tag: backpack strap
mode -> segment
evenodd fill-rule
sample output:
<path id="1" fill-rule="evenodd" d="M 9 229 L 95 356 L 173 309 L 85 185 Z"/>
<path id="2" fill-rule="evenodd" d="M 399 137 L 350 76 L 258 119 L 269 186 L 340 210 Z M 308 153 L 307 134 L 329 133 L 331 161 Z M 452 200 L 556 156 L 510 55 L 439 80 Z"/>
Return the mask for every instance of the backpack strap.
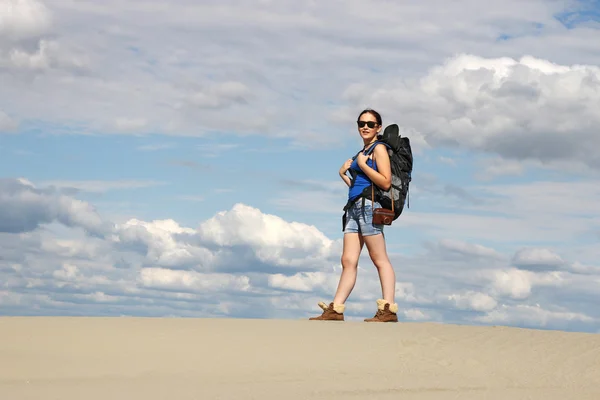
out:
<path id="1" fill-rule="evenodd" d="M 367 150 L 366 154 L 367 156 L 371 154 L 374 150 L 377 145 L 378 144 L 382 144 L 388 148 L 389 149 L 392 147 L 386 143 L 382 141 L 376 140 L 378 141 L 373 142 L 372 146 Z"/>
<path id="2" fill-rule="evenodd" d="M 393 185 L 390 185 L 391 205 L 391 211 L 394 212 L 394 204 L 393 189 Z M 373 204 L 375 202 L 374 191 L 374 184 L 371 180 L 371 200 Z M 373 154 L 373 166 L 375 167 L 376 162 L 375 159 L 375 154 Z M 374 211 L 374 206 L 372 209 L 373 213 Z"/>

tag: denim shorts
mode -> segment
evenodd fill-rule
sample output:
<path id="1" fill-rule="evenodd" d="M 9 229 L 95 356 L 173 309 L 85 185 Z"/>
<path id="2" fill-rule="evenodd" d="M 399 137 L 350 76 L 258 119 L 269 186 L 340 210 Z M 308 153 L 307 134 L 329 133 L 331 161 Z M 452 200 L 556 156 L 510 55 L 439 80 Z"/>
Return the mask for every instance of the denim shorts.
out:
<path id="1" fill-rule="evenodd" d="M 347 211 L 345 225 L 343 231 L 345 233 L 359 233 L 363 236 L 369 236 L 383 233 L 384 224 L 373 224 L 372 219 L 373 206 L 371 200 L 367 199 L 364 200 L 364 208 L 362 199 L 358 199 Z M 380 203 L 376 202 L 374 204 L 375 208 L 381 207 Z"/>

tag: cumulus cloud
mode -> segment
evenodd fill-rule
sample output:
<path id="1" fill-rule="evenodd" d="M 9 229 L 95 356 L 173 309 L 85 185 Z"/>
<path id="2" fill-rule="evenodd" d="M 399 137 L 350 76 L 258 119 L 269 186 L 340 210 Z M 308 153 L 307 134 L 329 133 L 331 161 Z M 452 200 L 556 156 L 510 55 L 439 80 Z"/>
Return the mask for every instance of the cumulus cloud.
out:
<path id="1" fill-rule="evenodd" d="M 516 269 L 507 269 L 505 270 L 498 270 L 493 272 L 492 277 L 492 282 L 491 286 L 494 292 L 495 293 L 501 296 L 507 296 L 511 298 L 520 300 L 528 298 L 530 296 L 532 288 L 532 283 L 530 275 L 527 272 Z"/>
<path id="2" fill-rule="evenodd" d="M 542 248 L 524 248 L 517 251 L 513 257 L 512 262 L 514 265 L 522 269 L 541 270 L 556 270 L 566 265 L 565 261 L 557 254 L 548 249 Z"/>
<path id="3" fill-rule="evenodd" d="M 0 233 L 0 301 L 10 314 L 56 313 L 76 315 L 154 315 L 304 318 L 319 312 L 316 303 L 330 300 L 339 282 L 341 248 L 339 239 L 331 239 L 313 226 L 285 219 L 242 203 L 218 213 L 192 228 L 171 219 L 146 221 L 134 218 L 115 224 L 107 235 L 89 236 L 79 227 L 94 225 L 90 205 L 55 191 L 40 189 L 25 180 L 4 180 L 1 191 L 1 210 L 12 218 L 33 222 L 25 230 L 5 229 L 14 225 L 3 215 L 5 225 Z M 509 259 L 493 248 L 475 243 L 448 239 L 439 241 L 439 247 L 429 247 L 426 254 L 412 256 L 390 253 L 398 275 L 396 294 L 402 319 L 420 321 L 450 321 L 518 324 L 531 314 L 535 315 L 527 324 L 555 327 L 571 322 L 586 330 L 595 323 L 597 316 L 595 305 L 599 299 L 592 282 L 600 276 L 592 266 L 575 263 L 565 271 L 524 271 L 507 265 Z M 359 320 L 372 312 L 381 289 L 376 271 L 365 254 L 355 289 L 348 303 L 348 320 Z M 83 216 L 62 218 L 59 204 L 74 213 L 83 212 Z M 571 296 L 583 296 L 577 304 L 572 301 Z M 538 303 L 546 304 L 542 311 L 535 308 Z M 459 257 L 447 257 L 439 250 L 452 254 Z"/>
<path id="4" fill-rule="evenodd" d="M 600 121 L 600 112 L 595 105 L 600 99 L 600 68 L 594 65 L 561 65 L 533 56 L 488 58 L 467 54 L 460 54 L 433 68 L 423 78 L 387 85 L 377 90 L 367 90 L 366 84 L 358 84 L 347 89 L 346 97 L 354 107 L 364 103 L 374 104 L 384 112 L 393 115 L 395 110 L 402 110 L 400 125 L 417 130 L 430 146 L 453 146 L 500 155 L 505 159 L 522 161 L 533 160 L 556 166 L 567 162 L 575 164 L 582 163 L 589 168 L 600 169 L 600 159 L 593 145 L 599 143 L 595 128 Z M 509 171 L 520 172 L 513 165 Z M 369 93 L 365 101 L 364 93 Z M 496 174 L 500 171 L 491 169 Z"/>
<path id="5" fill-rule="evenodd" d="M 468 309 L 476 311 L 488 311 L 492 310 L 496 307 L 498 303 L 494 298 L 487 294 L 479 292 L 469 292 L 462 294 L 453 294 L 448 297 L 448 301 L 453 302 L 457 308 L 462 309 Z"/>
<path id="6" fill-rule="evenodd" d="M 229 291 L 248 291 L 250 287 L 249 277 L 243 275 L 221 274 L 207 274 L 190 271 L 178 271 L 162 268 L 145 268 L 140 271 L 139 280 L 144 287 L 171 290 L 179 292 L 205 292 L 210 291 L 214 292 L 226 290 Z"/>
<path id="7" fill-rule="evenodd" d="M 573 323 L 580 323 L 587 324 L 595 322 L 597 319 L 583 313 L 569 311 L 552 307 L 550 309 L 542 307 L 540 304 L 527 305 L 529 304 L 519 304 L 521 305 L 510 306 L 504 305 L 490 312 L 483 316 L 475 317 L 478 321 L 497 324 L 516 324 L 526 327 L 548 327 L 552 326 L 556 328 L 563 329 L 573 328 Z"/>
<path id="8" fill-rule="evenodd" d="M 505 153 L 515 144 L 511 132 L 508 143 L 498 142 L 498 129 L 506 126 L 519 135 L 519 123 L 529 124 L 534 128 L 528 138 L 536 139 L 543 117 L 513 117 L 522 104 L 532 106 L 531 94 L 540 86 L 540 104 L 558 120 L 570 121 L 560 115 L 574 115 L 560 103 L 562 82 L 591 88 L 580 93 L 593 101 L 593 68 L 557 67 L 558 74 L 548 74 L 544 61 L 557 56 L 556 46 L 574 53 L 569 41 L 585 33 L 579 28 L 567 30 L 553 17 L 563 7 L 557 2 L 508 0 L 498 7 L 462 0 L 452 7 L 436 0 L 432 9 L 444 9 L 444 13 L 422 11 L 422 7 L 396 2 L 378 2 L 373 11 L 365 9 L 363 2 L 354 0 L 339 4 L 298 3 L 289 0 L 257 4 L 245 1 L 196 3 L 185 0 L 170 2 L 144 0 L 129 4 L 111 0 L 98 5 L 68 2 L 54 3 L 31 0 L 2 0 L 11 7 L 1 35 L 4 39 L 0 60 L 4 72 L 3 89 L 12 98 L 8 112 L 18 118 L 72 124 L 72 113 L 78 114 L 78 132 L 138 134 L 142 132 L 198 136 L 225 131 L 240 135 L 255 134 L 290 139 L 293 144 L 338 146 L 355 117 L 357 106 L 353 99 L 381 105 L 388 122 L 400 118 L 405 132 L 412 137 L 416 152 L 429 144 L 447 143 L 459 137 L 463 146 Z M 480 59 L 468 55 L 433 70 L 421 83 L 394 84 L 399 64 L 410 77 L 420 77 L 423 70 L 458 52 L 486 55 Z M 575 139 L 585 138 L 585 126 L 573 121 L 575 128 L 559 123 L 552 128 L 575 131 Z M 541 157 L 553 157 L 556 135 L 543 142 Z M 568 158 L 583 150 L 577 143 L 572 150 L 564 148 L 557 154 Z M 366 23 L 372 28 L 358 34 L 348 27 Z M 593 111 L 579 107 L 576 116 L 594 116 Z M 591 60 L 593 53 L 578 48 L 577 55 Z M 36 79 L 12 79 L 25 73 L 36 73 Z M 529 150 L 516 154 L 521 159 L 536 156 Z M 518 54 L 516 58 L 497 58 L 496 54 Z M 353 107 L 337 109 L 330 104 L 347 105 L 350 99 Z M 518 58 L 534 51 L 538 58 Z M 505 98 L 509 94 L 517 99 L 514 105 Z M 479 66 L 489 67 L 491 72 L 476 71 Z M 475 130 L 486 140 L 473 139 Z M 358 85 L 345 91 L 349 83 L 357 81 Z M 498 41 L 498 37 L 511 37 L 510 41 Z M 324 79 L 323 71 L 335 71 Z M 54 102 L 43 101 L 51 93 Z M 498 64 L 503 71 L 492 72 Z M 467 6 L 473 13 L 461 12 Z"/>
<path id="9" fill-rule="evenodd" d="M 454 239 L 441 239 L 437 244 L 437 250 L 442 252 L 442 256 L 457 255 L 467 257 L 471 259 L 480 258 L 502 259 L 502 255 L 495 250 L 478 244 L 470 243 Z"/>
<path id="10" fill-rule="evenodd" d="M 2 11 L 0 14 L 0 38 L 10 39 L 12 40 L 34 38 L 46 33 L 50 26 L 52 21 L 50 13 L 48 9 L 42 2 L 35 0 L 1 0 L 0 5 Z"/>
<path id="11" fill-rule="evenodd" d="M 240 82 L 224 82 L 205 88 L 201 88 L 188 96 L 188 99 L 191 104 L 200 108 L 220 108 L 227 107 L 235 103 L 246 103 L 252 95 L 251 90 L 244 84 Z"/>
<path id="12" fill-rule="evenodd" d="M 597 181 L 590 179 L 581 179 L 574 181 L 553 182 L 544 180 L 538 181 L 504 183 L 480 185 L 466 184 L 464 189 L 481 199 L 480 203 L 457 202 L 452 204 L 452 212 L 422 212 L 413 209 L 402 218 L 404 224 L 412 229 L 424 229 L 438 237 L 452 237 L 457 240 L 470 241 L 491 241 L 512 243 L 516 246 L 523 246 L 519 243 L 530 243 L 532 239 L 553 243 L 553 247 L 568 251 L 572 244 L 565 244 L 571 240 L 579 241 L 581 237 L 590 236 L 597 225 L 595 218 L 600 189 Z M 429 198 L 431 193 L 436 193 L 441 185 L 432 182 L 427 190 Z M 447 201 L 438 195 L 436 206 L 447 207 Z"/>
<path id="13" fill-rule="evenodd" d="M 42 224 L 58 221 L 68 226 L 83 228 L 91 234 L 102 235 L 109 233 L 111 228 L 109 224 L 87 203 L 55 192 L 47 189 L 39 189 L 26 180 L 0 179 L 0 232 L 18 233 L 31 231 L 37 228 Z"/>
<path id="14" fill-rule="evenodd" d="M 316 272 L 302 272 L 291 276 L 287 276 L 282 274 L 273 274 L 268 277 L 268 283 L 270 287 L 277 289 L 304 292 L 313 292 L 317 291 L 324 295 L 327 295 L 333 291 L 335 291 L 339 278 L 330 273 Z"/>
<path id="15" fill-rule="evenodd" d="M 323 268 L 333 255 L 338 258 L 337 252 L 339 248 L 336 242 L 328 238 L 314 226 L 296 222 L 288 222 L 276 215 L 266 214 L 255 208 L 242 204 L 235 204 L 231 210 L 217 213 L 215 216 L 200 224 L 198 231 L 199 243 L 210 247 L 247 249 L 252 248 L 255 257 L 262 262 L 284 266 L 309 268 L 307 269 Z"/>
<path id="16" fill-rule="evenodd" d="M 0 5 L 1 12 L 0 16 L 0 72 L 4 69 L 11 71 L 43 71 L 52 68 L 72 67 L 81 68 L 86 64 L 82 57 L 74 57 L 69 50 L 64 48 L 59 41 L 53 38 L 53 20 L 52 13 L 44 3 L 36 0 L 1 0 Z"/>
<path id="17" fill-rule="evenodd" d="M 197 232 L 193 229 L 182 227 L 176 222 L 172 220 L 158 220 L 150 222 L 141 221 L 136 219 L 131 219 L 117 226 L 112 241 L 121 248 L 135 250 L 145 255 L 147 264 L 164 267 L 184 267 L 202 270 L 210 270 L 214 262 L 214 255 L 207 249 L 176 240 L 176 235 L 184 234 L 193 235 Z"/>

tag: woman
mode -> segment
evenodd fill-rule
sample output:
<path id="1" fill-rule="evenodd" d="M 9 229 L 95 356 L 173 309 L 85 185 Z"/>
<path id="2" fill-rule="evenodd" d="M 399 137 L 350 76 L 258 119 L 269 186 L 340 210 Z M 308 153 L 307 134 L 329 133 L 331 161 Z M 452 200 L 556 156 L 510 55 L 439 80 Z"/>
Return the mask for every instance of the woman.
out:
<path id="1" fill-rule="evenodd" d="M 372 223 L 372 210 L 381 206 L 377 201 L 371 202 L 371 182 L 384 190 L 388 190 L 391 184 L 391 170 L 389 157 L 386 146 L 378 143 L 368 157 L 364 153 L 373 145 L 382 129 L 382 119 L 379 113 L 369 108 L 360 113 L 357 123 L 359 133 L 364 143 L 363 151 L 359 152 L 356 158 L 347 160 L 339 171 L 340 176 L 349 187 L 348 201 L 350 205 L 345 216 L 342 262 L 342 272 L 334 299 L 329 305 L 319 301 L 319 306 L 324 310 L 321 316 L 309 318 L 312 320 L 323 320 L 344 321 L 345 303 L 355 285 L 359 258 L 364 244 L 366 244 L 370 257 L 378 271 L 382 289 L 382 299 L 377 299 L 377 311 L 374 317 L 365 319 L 366 322 L 397 322 L 397 305 L 395 301 L 395 273 L 387 255 L 383 226 Z M 351 169 L 356 176 L 353 182 L 345 173 Z M 373 164 L 373 154 L 375 159 Z"/>

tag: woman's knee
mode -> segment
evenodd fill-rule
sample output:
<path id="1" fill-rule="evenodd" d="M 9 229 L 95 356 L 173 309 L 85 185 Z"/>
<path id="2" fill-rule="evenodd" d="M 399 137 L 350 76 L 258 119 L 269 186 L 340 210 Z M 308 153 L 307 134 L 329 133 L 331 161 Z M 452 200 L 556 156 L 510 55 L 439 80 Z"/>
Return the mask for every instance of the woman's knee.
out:
<path id="1" fill-rule="evenodd" d="M 358 265 L 358 260 L 355 256 L 347 255 L 343 254 L 341 258 L 341 263 L 343 268 L 352 268 L 356 269 Z"/>
<path id="2" fill-rule="evenodd" d="M 387 255 L 374 255 L 376 256 L 371 255 L 370 257 L 372 261 L 376 268 L 380 269 L 381 268 L 392 268 L 391 263 Z"/>

